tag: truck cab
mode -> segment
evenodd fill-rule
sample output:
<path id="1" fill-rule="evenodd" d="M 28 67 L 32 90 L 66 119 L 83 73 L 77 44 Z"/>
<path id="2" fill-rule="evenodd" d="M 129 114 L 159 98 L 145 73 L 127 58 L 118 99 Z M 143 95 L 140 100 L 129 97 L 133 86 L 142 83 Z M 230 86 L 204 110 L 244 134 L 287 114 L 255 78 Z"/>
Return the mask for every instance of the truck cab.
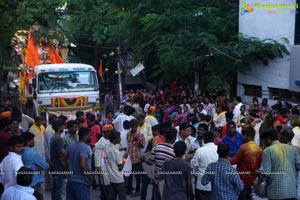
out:
<path id="1" fill-rule="evenodd" d="M 39 116 L 47 114 L 65 115 L 71 118 L 75 118 L 76 111 L 81 110 L 85 112 L 94 112 L 99 110 L 99 87 L 96 70 L 92 66 L 78 63 L 69 63 L 67 64 L 47 64 L 34 67 L 34 77 L 32 80 L 32 86 L 33 88 L 32 93 L 28 93 L 27 97 L 31 98 L 33 102 L 33 113 Z"/>

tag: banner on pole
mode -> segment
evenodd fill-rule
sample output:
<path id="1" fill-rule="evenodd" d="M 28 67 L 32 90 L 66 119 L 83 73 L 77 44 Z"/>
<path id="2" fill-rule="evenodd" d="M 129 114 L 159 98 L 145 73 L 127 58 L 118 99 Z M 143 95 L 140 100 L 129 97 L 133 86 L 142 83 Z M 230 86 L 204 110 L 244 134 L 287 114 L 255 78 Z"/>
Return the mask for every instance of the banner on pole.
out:
<path id="1" fill-rule="evenodd" d="M 135 66 L 135 67 L 130 70 L 131 75 L 134 77 L 144 69 L 144 67 L 140 62 L 139 64 Z"/>

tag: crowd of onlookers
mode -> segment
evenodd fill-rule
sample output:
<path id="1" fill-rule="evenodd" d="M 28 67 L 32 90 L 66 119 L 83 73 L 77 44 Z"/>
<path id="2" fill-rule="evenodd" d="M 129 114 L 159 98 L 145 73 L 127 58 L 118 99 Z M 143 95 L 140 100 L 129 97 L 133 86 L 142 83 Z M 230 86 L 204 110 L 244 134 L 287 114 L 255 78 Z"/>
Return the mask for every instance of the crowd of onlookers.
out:
<path id="1" fill-rule="evenodd" d="M 7 102 L 0 112 L 0 164 L 2 188 L 2 199 L 27 199 L 44 199 L 42 188 L 51 191 L 52 200 L 60 200 L 64 192 L 67 200 L 80 199 L 91 199 L 91 188 L 100 190 L 100 199 L 125 199 L 129 195 L 144 200 L 148 197 L 155 199 L 252 199 L 255 194 L 252 185 L 260 179 L 265 179 L 267 183 L 267 199 L 298 199 L 300 195 L 298 172 L 300 165 L 300 128 L 299 107 L 286 102 L 278 102 L 271 106 L 265 98 L 260 102 L 253 96 L 251 104 L 245 105 L 238 95 L 231 102 L 229 96 L 224 93 L 194 95 L 191 88 L 172 87 L 168 89 L 163 89 L 153 92 L 144 90 L 128 91 L 124 93 L 121 105 L 116 109 L 114 95 L 110 92 L 104 97 L 105 118 L 100 114 L 76 112 L 76 119 L 69 119 L 63 115 L 58 116 L 51 114 L 47 117 L 47 125 L 43 123 L 44 118 L 37 116 L 33 119 L 22 113 L 19 108 L 13 107 Z M 149 195 L 148 185 L 153 183 L 153 189 Z"/>

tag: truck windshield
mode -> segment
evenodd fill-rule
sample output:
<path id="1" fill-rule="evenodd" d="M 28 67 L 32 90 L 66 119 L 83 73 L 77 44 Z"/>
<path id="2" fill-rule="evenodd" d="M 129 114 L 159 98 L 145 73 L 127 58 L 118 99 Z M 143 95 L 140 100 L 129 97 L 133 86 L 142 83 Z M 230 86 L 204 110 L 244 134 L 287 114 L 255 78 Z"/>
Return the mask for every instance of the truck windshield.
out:
<path id="1" fill-rule="evenodd" d="M 55 93 L 68 92 L 73 93 L 71 92 L 93 91 L 97 91 L 98 89 L 98 83 L 97 81 L 95 72 L 91 71 L 67 71 L 65 72 L 48 72 L 40 73 L 38 76 L 37 85 L 38 93 L 42 94 L 47 93 Z"/>

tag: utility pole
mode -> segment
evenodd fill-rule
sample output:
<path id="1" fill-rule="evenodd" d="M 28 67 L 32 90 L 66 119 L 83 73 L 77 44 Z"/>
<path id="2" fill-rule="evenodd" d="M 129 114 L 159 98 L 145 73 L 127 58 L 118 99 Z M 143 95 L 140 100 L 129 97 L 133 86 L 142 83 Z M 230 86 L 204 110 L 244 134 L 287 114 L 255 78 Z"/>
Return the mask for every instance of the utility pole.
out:
<path id="1" fill-rule="evenodd" d="M 119 91 L 120 105 L 122 104 L 122 81 L 121 76 L 120 61 L 120 47 L 117 47 L 117 65 L 118 75 Z"/>

